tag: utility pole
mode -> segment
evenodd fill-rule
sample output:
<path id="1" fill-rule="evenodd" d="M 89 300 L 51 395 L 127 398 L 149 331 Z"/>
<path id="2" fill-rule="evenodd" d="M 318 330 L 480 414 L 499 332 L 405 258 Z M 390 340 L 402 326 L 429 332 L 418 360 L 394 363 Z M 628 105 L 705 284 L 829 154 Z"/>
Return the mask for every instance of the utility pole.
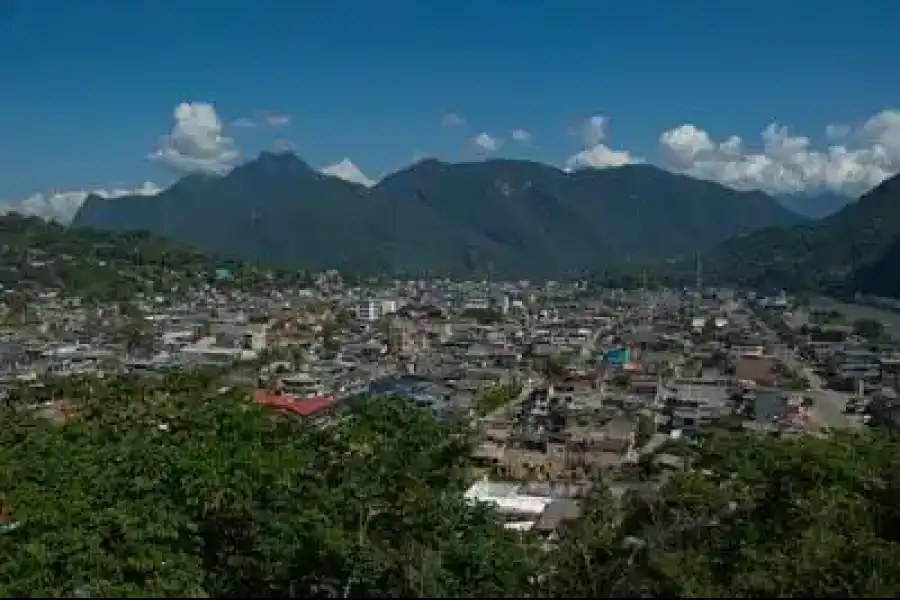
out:
<path id="1" fill-rule="evenodd" d="M 695 257 L 695 280 L 696 290 L 698 294 L 702 292 L 702 260 L 698 252 Z"/>

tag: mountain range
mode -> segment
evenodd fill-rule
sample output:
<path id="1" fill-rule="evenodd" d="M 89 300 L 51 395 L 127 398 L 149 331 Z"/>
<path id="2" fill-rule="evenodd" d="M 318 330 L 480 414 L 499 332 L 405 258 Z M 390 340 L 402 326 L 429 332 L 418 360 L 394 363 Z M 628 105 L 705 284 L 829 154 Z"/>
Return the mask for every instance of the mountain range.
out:
<path id="1" fill-rule="evenodd" d="M 318 172 L 292 153 L 265 153 L 222 177 L 190 175 L 153 197 L 130 196 L 113 199 L 89 196 L 74 218 L 72 226 L 119 230 L 146 230 L 205 250 L 250 260 L 316 269 L 335 268 L 364 272 L 469 274 L 490 272 L 512 276 L 543 276 L 580 272 L 618 261 L 672 259 L 705 251 L 730 238 L 763 228 L 794 225 L 806 221 L 763 192 L 741 192 L 646 165 L 568 172 L 540 163 L 512 159 L 452 164 L 428 158 L 383 178 L 376 185 L 363 185 Z"/>
<path id="2" fill-rule="evenodd" d="M 766 228 L 728 240 L 702 255 L 702 268 L 706 279 L 763 289 L 808 289 L 849 295 L 858 292 L 875 295 L 898 295 L 897 279 L 900 274 L 900 175 L 886 180 L 854 202 L 824 218 L 787 227 Z M 659 271 L 670 279 L 693 280 L 694 264 L 688 260 L 662 267 Z"/>
<path id="3" fill-rule="evenodd" d="M 897 239 L 882 255 L 879 259 L 872 263 L 864 266 L 855 271 L 850 282 L 850 291 L 857 292 L 872 296 L 900 298 L 900 239 Z"/>

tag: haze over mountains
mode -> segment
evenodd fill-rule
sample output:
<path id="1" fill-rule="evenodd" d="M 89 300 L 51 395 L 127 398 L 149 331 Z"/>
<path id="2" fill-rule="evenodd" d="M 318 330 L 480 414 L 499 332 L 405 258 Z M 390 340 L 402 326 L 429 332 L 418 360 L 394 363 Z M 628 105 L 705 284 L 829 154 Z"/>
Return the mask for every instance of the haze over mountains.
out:
<path id="1" fill-rule="evenodd" d="M 548 165 L 528 161 L 502 160 L 450 164 L 429 158 L 387 176 L 375 185 L 346 161 L 330 174 L 321 174 L 291 153 L 266 153 L 221 177 L 191 174 L 154 197 L 88 198 L 75 217 L 72 225 L 116 229 L 144 229 L 209 250 L 228 253 L 242 258 L 310 268 L 341 268 L 361 271 L 465 273 L 493 271 L 498 274 L 537 276 L 578 272 L 622 260 L 667 259 L 703 251 L 727 239 L 766 227 L 791 225 L 804 221 L 764 193 L 739 191 L 673 173 L 648 165 L 632 165 L 611 169 L 584 169 L 569 173 Z"/>
<path id="2" fill-rule="evenodd" d="M 835 213 L 856 200 L 857 199 L 834 193 L 825 192 L 812 194 L 808 193 L 788 195 L 779 195 L 775 197 L 782 206 L 801 216 L 811 219 L 820 219 Z"/>

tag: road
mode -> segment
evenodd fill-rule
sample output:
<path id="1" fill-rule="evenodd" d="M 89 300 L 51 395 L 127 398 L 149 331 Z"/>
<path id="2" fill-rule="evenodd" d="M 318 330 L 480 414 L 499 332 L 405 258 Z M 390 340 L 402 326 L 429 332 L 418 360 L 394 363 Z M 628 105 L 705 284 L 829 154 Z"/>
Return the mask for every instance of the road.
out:
<path id="1" fill-rule="evenodd" d="M 809 381 L 810 386 L 807 394 L 814 402 L 810 412 L 810 420 L 820 427 L 839 428 L 858 428 L 861 424 L 861 420 L 845 412 L 848 400 L 849 394 L 832 390 L 826 388 L 823 379 L 793 351 L 786 349 L 784 355 L 784 362 L 788 368 L 801 375 Z"/>
<path id="2" fill-rule="evenodd" d="M 807 395 L 815 402 L 810 410 L 810 421 L 819 427 L 827 427 L 833 429 L 842 429 L 857 428 L 862 425 L 862 421 L 844 412 L 847 402 L 846 396 L 833 390 L 811 390 Z"/>
<path id="3" fill-rule="evenodd" d="M 806 395 L 812 399 L 813 405 L 810 410 L 810 421 L 818 427 L 839 428 L 859 428 L 862 424 L 861 420 L 845 413 L 848 398 L 847 394 L 827 389 L 822 377 L 818 374 L 792 349 L 782 345 L 775 353 L 787 368 L 805 378 L 809 383 L 809 388 Z M 771 332 L 771 329 L 763 322 L 762 327 Z"/>

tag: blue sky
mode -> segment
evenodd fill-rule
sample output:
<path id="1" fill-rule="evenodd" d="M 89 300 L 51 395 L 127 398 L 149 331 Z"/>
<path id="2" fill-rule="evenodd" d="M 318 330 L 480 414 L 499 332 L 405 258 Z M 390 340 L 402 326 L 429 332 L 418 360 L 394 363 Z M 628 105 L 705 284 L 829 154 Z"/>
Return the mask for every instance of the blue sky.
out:
<path id="1" fill-rule="evenodd" d="M 662 132 L 690 123 L 721 143 L 733 134 L 742 137 L 741 156 L 759 152 L 761 130 L 775 121 L 825 153 L 828 124 L 846 125 L 853 131 L 846 147 L 871 149 L 874 137 L 900 133 L 889 118 L 864 140 L 856 133 L 870 117 L 900 106 L 896 60 L 900 53 L 900 3 L 791 0 L 736 3 L 708 0 L 603 2 L 596 0 L 445 1 L 441 0 L 366 0 L 229 2 L 157 0 L 0 0 L 0 166 L 0 200 L 12 201 L 38 191 L 170 183 L 177 173 L 149 155 L 174 126 L 173 111 L 180 102 L 211 102 L 244 158 L 288 139 L 303 158 L 318 168 L 348 157 L 371 177 L 406 165 L 416 153 L 458 160 L 469 139 L 482 131 L 504 142 L 497 155 L 529 158 L 559 164 L 589 144 L 585 137 L 571 134 L 584 119 L 604 115 L 603 137 L 591 141 L 660 164 L 673 158 L 659 145 Z M 257 118 L 262 110 L 291 117 L 289 126 L 229 127 L 236 119 Z M 674 168 L 721 180 L 722 166 L 699 165 L 681 153 Z M 464 117 L 465 125 L 447 128 L 439 122 L 448 111 Z M 534 138 L 524 145 L 509 139 L 514 128 L 525 128 Z M 893 158 L 880 163 L 881 172 L 894 170 Z"/>

